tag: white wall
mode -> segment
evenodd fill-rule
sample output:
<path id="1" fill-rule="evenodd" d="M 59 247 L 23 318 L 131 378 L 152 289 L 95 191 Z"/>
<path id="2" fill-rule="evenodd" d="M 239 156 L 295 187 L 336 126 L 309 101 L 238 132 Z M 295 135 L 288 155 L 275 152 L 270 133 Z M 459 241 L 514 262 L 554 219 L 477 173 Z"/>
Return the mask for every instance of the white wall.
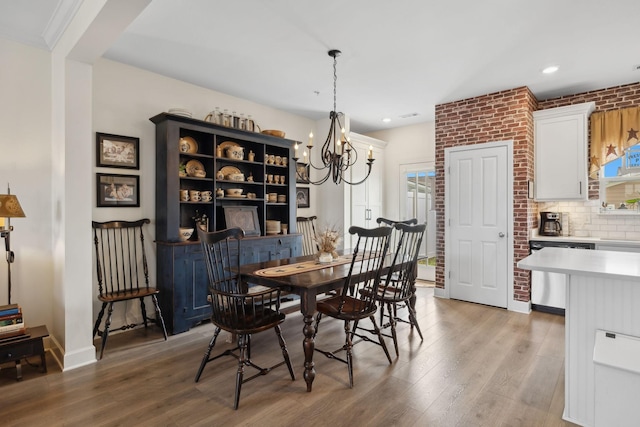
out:
<path id="1" fill-rule="evenodd" d="M 54 290 L 54 259 L 52 239 L 60 230 L 64 207 L 53 203 L 52 192 L 58 182 L 51 178 L 68 175 L 67 168 L 88 168 L 90 176 L 84 177 L 83 191 L 73 193 L 72 200 L 82 200 L 91 207 L 93 220 L 130 219 L 147 216 L 154 220 L 155 192 L 155 128 L 148 118 L 172 107 L 190 108 L 196 118 L 202 118 L 216 107 L 251 114 L 261 127 L 286 130 L 287 138 L 306 142 L 311 129 L 318 136 L 314 121 L 111 61 L 99 59 L 93 67 L 92 86 L 93 91 L 92 134 L 83 142 L 89 146 L 79 158 L 71 153 L 53 153 L 52 137 L 55 133 L 52 106 L 52 94 L 61 89 L 52 87 L 52 55 L 48 52 L 0 38 L 0 56 L 4 59 L 0 71 L 0 93 L 4 101 L 0 107 L 0 159 L 0 193 L 5 191 L 7 182 L 11 183 L 12 193 L 17 194 L 27 217 L 13 220 L 12 247 L 16 254 L 16 260 L 12 267 L 13 301 L 22 304 L 27 324 L 46 324 L 53 335 L 73 333 L 74 323 L 66 324 L 67 310 L 74 310 L 77 299 L 72 288 L 62 280 L 60 289 Z M 386 155 L 387 185 L 387 215 L 392 216 L 397 209 L 398 164 L 402 162 L 433 160 L 433 124 L 396 129 L 370 135 L 390 142 Z M 141 170 L 137 171 L 95 168 L 95 131 L 140 137 L 141 141 Z M 96 208 L 95 172 L 138 173 L 141 177 L 141 208 Z M 69 253 L 92 253 L 93 247 L 85 232 L 76 233 L 74 227 L 84 231 L 89 224 L 67 224 L 64 247 L 57 249 Z M 312 208 L 298 213 L 311 216 L 319 206 L 319 193 L 335 189 L 311 186 Z M 6 263 L 0 261 L 0 305 L 6 301 Z M 75 286 L 88 286 L 95 293 L 95 285 L 87 280 L 77 279 Z M 67 259 L 65 268 L 73 269 L 75 259 Z M 54 323 L 54 311 L 64 316 Z M 94 297 L 94 319 L 99 307 Z M 340 206 L 330 205 L 333 211 L 341 212 Z M 72 184 L 65 191 L 74 192 Z M 155 260 L 152 255 L 153 268 L 155 272 Z M 60 340 L 64 346 L 65 334 Z M 66 138 L 65 131 L 59 137 Z M 154 232 L 153 224 L 149 231 Z"/>
<path id="2" fill-rule="evenodd" d="M 388 142 L 385 151 L 385 182 L 384 195 L 385 204 L 382 216 L 389 218 L 399 218 L 400 194 L 400 165 L 435 161 L 435 122 L 428 122 L 419 124 L 368 133 L 368 136 Z"/>
<path id="3" fill-rule="evenodd" d="M 146 217 L 153 221 L 148 228 L 152 240 L 155 236 L 155 126 L 148 118 L 171 108 L 186 108 L 192 112 L 194 118 L 204 119 L 206 115 L 217 107 L 252 116 L 261 129 L 280 129 L 286 131 L 286 138 L 306 142 L 310 129 L 315 129 L 314 121 L 218 92 L 210 90 L 106 59 L 100 59 L 93 66 L 93 141 L 87 141 L 92 147 L 93 174 L 90 178 L 93 183 L 92 190 L 86 201 L 93 206 L 93 220 L 100 221 L 115 219 L 131 220 Z M 95 172 L 103 172 L 140 175 L 141 201 L 139 208 L 96 208 Z M 133 170 L 95 167 L 95 132 L 101 132 L 136 137 L 140 138 L 140 171 Z M 139 306 L 136 302 L 128 305 L 129 315 L 139 318 Z M 114 324 L 123 321 L 124 310 L 120 307 L 114 310 Z M 149 269 L 156 274 L 155 251 L 149 254 Z M 100 304 L 94 297 L 94 317 L 98 315 Z M 87 242 L 87 250 L 91 250 L 91 242 Z"/>
<path id="4" fill-rule="evenodd" d="M 0 38 L 0 56 L 2 63 L 0 70 L 0 94 L 3 101 L 0 106 L 0 193 L 5 194 L 7 190 L 7 183 L 11 183 L 11 193 L 16 194 L 27 217 L 12 220 L 11 246 L 15 254 L 15 261 L 12 265 L 12 303 L 21 304 L 26 325 L 52 324 L 52 299 L 53 293 L 52 274 L 53 270 L 51 228 L 52 221 L 51 202 L 51 59 L 48 52 Z M 6 304 L 7 294 L 7 265 L 2 254 L 0 258 L 0 304 Z M 4 241 L 0 250 L 4 255 Z"/>

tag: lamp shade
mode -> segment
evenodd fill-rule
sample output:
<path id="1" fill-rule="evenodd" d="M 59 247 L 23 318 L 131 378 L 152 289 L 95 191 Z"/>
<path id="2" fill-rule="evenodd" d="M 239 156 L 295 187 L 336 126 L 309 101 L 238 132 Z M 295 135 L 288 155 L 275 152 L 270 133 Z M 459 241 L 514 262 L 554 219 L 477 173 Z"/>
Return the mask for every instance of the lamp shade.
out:
<path id="1" fill-rule="evenodd" d="M 0 196 L 0 218 L 7 218 L 24 217 L 26 216 L 16 196 L 12 194 L 5 194 Z"/>

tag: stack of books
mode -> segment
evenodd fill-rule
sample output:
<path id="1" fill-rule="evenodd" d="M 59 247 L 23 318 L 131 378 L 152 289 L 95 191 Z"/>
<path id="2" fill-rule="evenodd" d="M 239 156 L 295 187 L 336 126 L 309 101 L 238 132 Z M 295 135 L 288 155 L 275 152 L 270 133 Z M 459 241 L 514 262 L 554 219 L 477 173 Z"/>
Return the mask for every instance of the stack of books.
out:
<path id="1" fill-rule="evenodd" d="M 0 340 L 9 339 L 16 339 L 26 335 L 26 329 L 23 320 L 21 307 L 18 304 L 0 305 Z"/>

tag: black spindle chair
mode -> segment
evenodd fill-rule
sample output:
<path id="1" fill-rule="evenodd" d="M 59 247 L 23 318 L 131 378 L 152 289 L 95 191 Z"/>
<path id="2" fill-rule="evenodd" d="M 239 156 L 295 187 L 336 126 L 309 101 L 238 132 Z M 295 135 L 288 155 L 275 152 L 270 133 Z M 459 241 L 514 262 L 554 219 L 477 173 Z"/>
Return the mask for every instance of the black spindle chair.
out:
<path id="1" fill-rule="evenodd" d="M 150 285 L 143 229 L 145 225 L 151 223 L 148 218 L 135 221 L 126 221 L 92 222 L 96 255 L 96 267 L 98 287 L 98 299 L 103 303 L 94 326 L 93 335 L 100 334 L 102 339 L 99 359 L 102 359 L 111 327 L 111 322 L 114 303 L 136 299 L 140 300 L 142 322 L 146 329 L 148 321 L 153 321 L 159 324 L 162 328 L 165 340 L 167 340 L 167 333 L 157 298 L 158 290 Z M 151 297 L 154 305 L 156 315 L 155 319 L 147 317 L 144 299 L 147 295 Z M 107 305 L 108 311 L 103 330 L 99 329 Z M 139 325 L 140 324 L 126 324 L 117 329 L 126 330 Z"/>
<path id="2" fill-rule="evenodd" d="M 417 268 L 418 255 L 427 224 L 411 225 L 396 223 L 394 227 L 399 235 L 398 241 L 390 268 L 394 274 L 388 274 L 379 287 L 377 292 L 370 291 L 381 306 L 381 311 L 386 304 L 389 322 L 380 324 L 381 329 L 391 328 L 391 337 L 387 334 L 382 334 L 393 339 L 396 356 L 399 354 L 396 327 L 398 321 L 408 323 L 417 330 L 422 341 L 423 337 L 417 319 L 415 311 L 409 301 L 414 296 L 415 279 Z M 409 311 L 409 321 L 397 316 L 397 305 L 403 303 Z M 363 337 L 357 333 L 358 328 L 365 330 L 371 334 L 377 331 L 360 327 L 357 323 L 354 327 L 354 336 Z"/>
<path id="3" fill-rule="evenodd" d="M 388 248 L 389 240 L 392 228 L 388 227 L 381 227 L 373 229 L 368 229 L 352 226 L 349 230 L 350 234 L 358 236 L 348 275 L 344 283 L 341 293 L 318 302 L 317 307 L 318 313 L 316 317 L 314 336 L 318 333 L 319 325 L 323 315 L 329 316 L 344 321 L 345 337 L 345 344 L 335 351 L 315 350 L 330 358 L 347 364 L 349 377 L 349 388 L 353 387 L 352 339 L 351 322 L 356 322 L 362 319 L 369 318 L 377 335 L 378 341 L 366 340 L 382 347 L 390 364 L 391 358 L 374 316 L 377 309 L 376 304 L 376 296 Z M 346 351 L 346 360 L 336 355 L 342 351 Z M 364 288 L 369 292 L 361 292 Z"/>
<path id="4" fill-rule="evenodd" d="M 376 222 L 381 226 L 385 226 L 393 228 L 392 235 L 391 233 L 389 248 L 390 248 L 389 252 L 396 251 L 399 243 L 401 232 L 394 227 L 396 224 L 415 225 L 418 223 L 417 219 L 413 218 L 405 220 L 393 220 L 381 217 L 377 217 Z M 385 305 L 381 305 L 379 313 L 381 327 L 385 325 L 384 319 L 385 315 Z M 397 282 L 401 279 L 397 271 L 392 273 L 390 278 L 391 282 Z M 393 306 L 396 311 L 392 314 L 397 317 L 397 309 L 405 306 L 402 304 L 397 304 Z M 384 283 L 387 278 L 383 277 L 381 281 Z M 408 302 L 413 304 L 413 301 Z M 387 328 L 390 325 L 386 324 Z"/>
<path id="5" fill-rule="evenodd" d="M 238 408 L 242 384 L 270 372 L 274 368 L 286 364 L 292 379 L 296 380 L 279 324 L 285 320 L 285 314 L 280 312 L 280 290 L 274 288 L 248 293 L 248 285 L 242 281 L 238 271 L 240 263 L 240 241 L 244 236 L 243 229 L 235 228 L 212 232 L 206 232 L 198 228 L 198 236 L 201 242 L 209 279 L 209 291 L 212 310 L 211 320 L 215 327 L 214 334 L 205 352 L 195 378 L 197 383 L 206 364 L 223 356 L 232 356 L 238 360 L 235 386 L 234 409 Z M 262 368 L 251 361 L 251 335 L 274 328 L 285 360 L 269 368 Z M 211 353 L 221 329 L 237 336 L 237 344 L 234 348 L 212 357 Z M 249 378 L 244 378 L 244 367 L 252 367 L 259 371 Z"/>

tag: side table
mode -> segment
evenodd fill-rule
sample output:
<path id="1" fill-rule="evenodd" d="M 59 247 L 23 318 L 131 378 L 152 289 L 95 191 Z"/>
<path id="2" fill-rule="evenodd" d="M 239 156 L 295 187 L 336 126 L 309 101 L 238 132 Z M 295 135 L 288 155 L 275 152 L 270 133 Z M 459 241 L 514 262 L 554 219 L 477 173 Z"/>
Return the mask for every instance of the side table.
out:
<path id="1" fill-rule="evenodd" d="M 41 372 L 47 372 L 45 353 L 43 342 L 43 338 L 49 336 L 46 326 L 42 325 L 26 329 L 26 337 L 18 338 L 12 340 L 0 341 L 0 364 L 8 362 L 15 361 L 17 379 L 19 382 L 22 378 L 22 372 L 21 359 L 34 356 L 39 355 L 41 360 Z"/>

